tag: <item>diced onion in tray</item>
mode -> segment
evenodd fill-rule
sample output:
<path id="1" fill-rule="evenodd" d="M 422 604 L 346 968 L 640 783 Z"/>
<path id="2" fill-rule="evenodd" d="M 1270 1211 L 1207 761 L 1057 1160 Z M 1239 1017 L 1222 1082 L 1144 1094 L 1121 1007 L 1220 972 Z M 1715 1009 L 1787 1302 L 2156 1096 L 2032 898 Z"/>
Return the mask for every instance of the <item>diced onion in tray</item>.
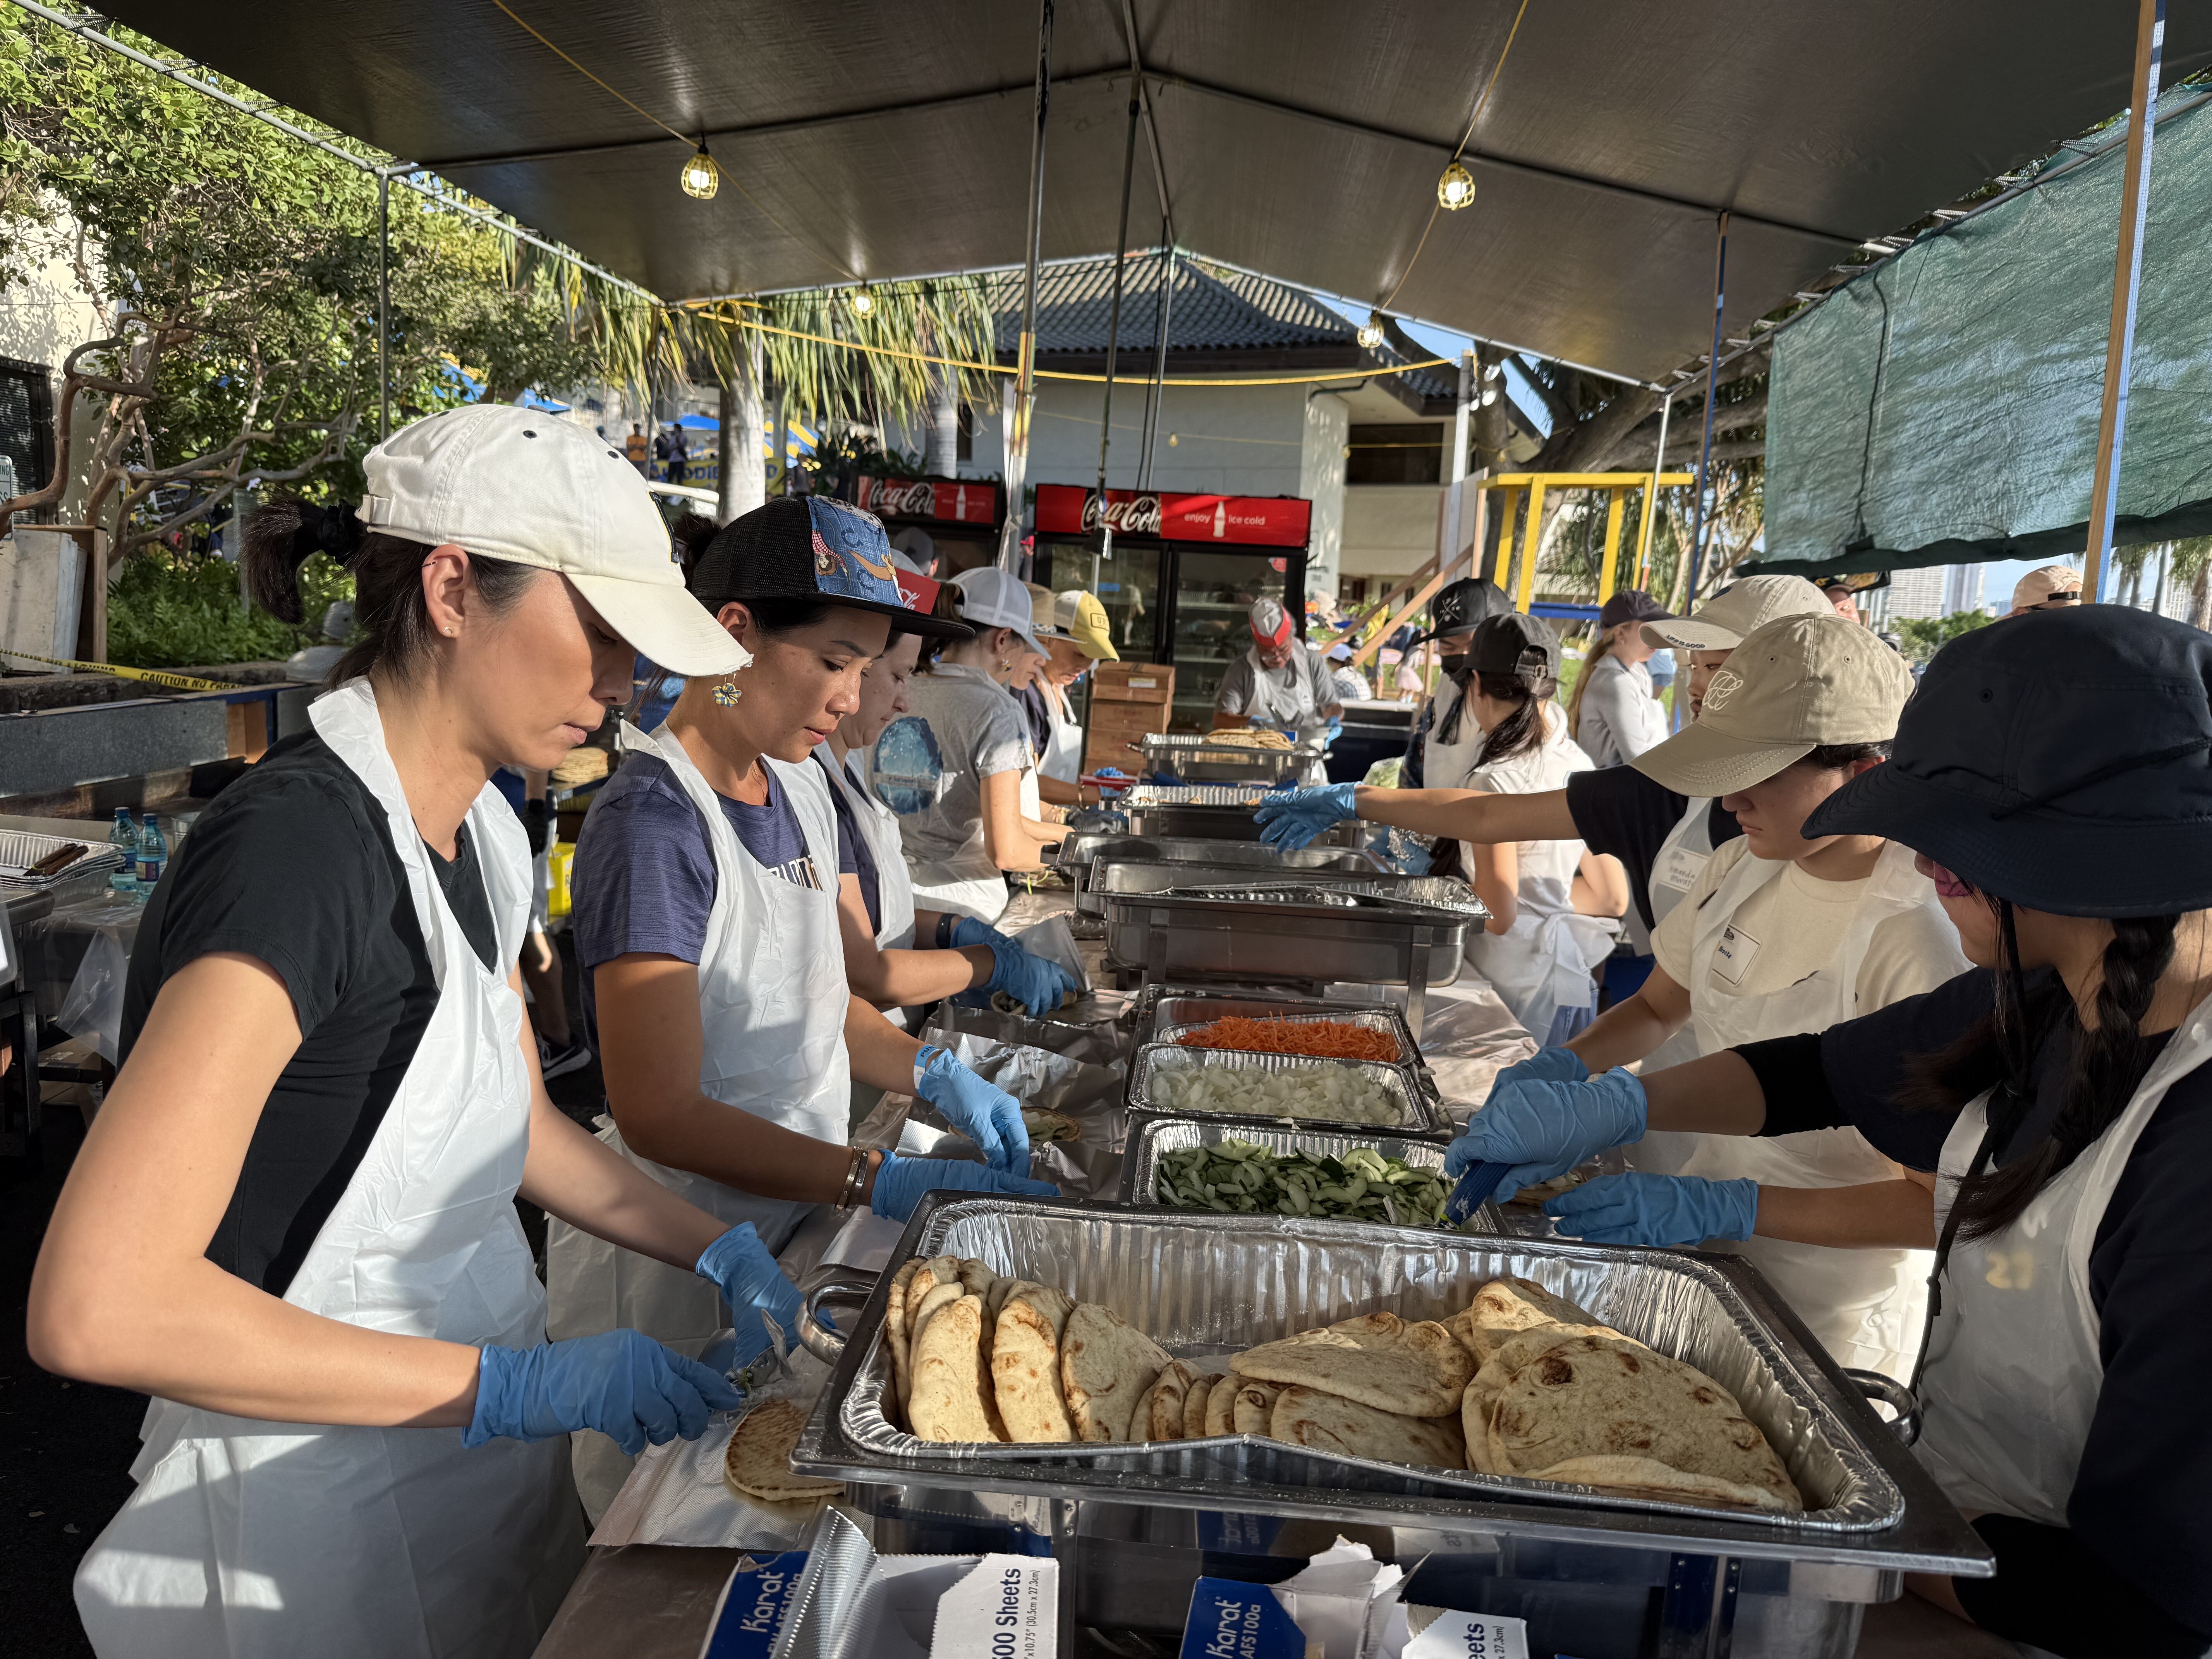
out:
<path id="1" fill-rule="evenodd" d="M 1400 1125 L 1405 1114 L 1402 1103 L 1377 1079 L 1351 1066 L 1323 1065 L 1270 1071 L 1225 1066 L 1160 1067 L 1151 1073 L 1149 1089 L 1157 1103 L 1169 1111 L 1328 1120 L 1380 1126 Z"/>

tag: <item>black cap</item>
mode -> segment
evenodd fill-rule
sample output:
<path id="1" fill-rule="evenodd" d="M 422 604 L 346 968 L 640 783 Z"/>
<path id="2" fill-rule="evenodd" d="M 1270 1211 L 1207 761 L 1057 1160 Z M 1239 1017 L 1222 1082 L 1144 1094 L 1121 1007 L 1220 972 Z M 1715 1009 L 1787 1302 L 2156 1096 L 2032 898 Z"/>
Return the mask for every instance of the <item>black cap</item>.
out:
<path id="1" fill-rule="evenodd" d="M 829 496 L 780 496 L 732 521 L 717 533 L 695 563 L 687 585 L 694 597 L 712 613 L 728 603 L 771 599 L 821 602 L 884 614 L 896 619 L 900 632 L 943 638 L 969 638 L 974 631 L 960 622 L 934 617 L 910 605 L 903 597 L 884 529 L 872 514 Z"/>
<path id="2" fill-rule="evenodd" d="M 1622 623 L 1632 622 L 1642 623 L 1674 619 L 1674 614 L 1664 609 L 1646 592 L 1631 588 L 1616 590 L 1606 601 L 1599 612 L 1598 623 L 1601 629 L 1610 629 Z"/>
<path id="3" fill-rule="evenodd" d="M 1802 830 L 1809 838 L 1852 833 L 1893 839 L 1925 855 L 1985 892 L 2033 909 L 2071 915 L 2136 918 L 2212 908 L 2212 636 L 2180 622 L 2112 605 L 2006 618 L 1956 638 L 1936 653 L 1901 716 L 1891 759 L 1850 781 L 1814 810 Z"/>
<path id="4" fill-rule="evenodd" d="M 1557 635 L 1542 619 L 1510 611 L 1489 617 L 1476 627 L 1469 650 L 1470 665 L 1477 675 L 1498 675 L 1517 678 L 1532 687 L 1541 679 L 1557 680 L 1561 664 L 1561 647 Z"/>
<path id="5" fill-rule="evenodd" d="M 1486 618 L 1511 610 L 1510 602 L 1497 585 L 1474 578 L 1461 578 L 1448 584 L 1437 592 L 1430 605 L 1431 628 L 1410 639 L 1404 648 L 1408 649 L 1431 639 L 1472 630 Z"/>

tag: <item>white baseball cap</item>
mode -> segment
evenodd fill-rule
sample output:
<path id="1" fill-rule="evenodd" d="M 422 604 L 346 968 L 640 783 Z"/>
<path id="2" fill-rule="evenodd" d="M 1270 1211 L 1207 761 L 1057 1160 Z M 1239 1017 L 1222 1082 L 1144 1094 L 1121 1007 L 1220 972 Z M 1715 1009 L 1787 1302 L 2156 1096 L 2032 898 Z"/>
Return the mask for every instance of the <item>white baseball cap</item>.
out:
<path id="1" fill-rule="evenodd" d="M 992 565 L 963 572 L 952 579 L 961 595 L 959 605 L 961 619 L 980 629 L 1002 627 L 1015 630 L 1030 650 L 1041 657 L 1049 654 L 1036 635 L 1032 603 L 1026 586 L 1013 575 Z"/>
<path id="2" fill-rule="evenodd" d="M 1732 651 L 1759 628 L 1779 617 L 1796 615 L 1824 616 L 1832 615 L 1833 606 L 1822 591 L 1801 576 L 1761 574 L 1740 579 L 1686 617 L 1668 617 L 1645 623 L 1642 629 L 1644 639 L 1653 645 L 1696 651 Z"/>
<path id="3" fill-rule="evenodd" d="M 479 404 L 424 417 L 395 433 L 364 459 L 368 492 L 356 514 L 368 530 L 431 545 L 456 544 L 470 553 L 558 572 L 570 582 L 615 633 L 653 663 L 684 677 L 725 675 L 745 665 L 750 656 L 689 592 L 669 532 L 641 476 L 620 452 L 587 430 L 546 413 L 507 404 Z"/>

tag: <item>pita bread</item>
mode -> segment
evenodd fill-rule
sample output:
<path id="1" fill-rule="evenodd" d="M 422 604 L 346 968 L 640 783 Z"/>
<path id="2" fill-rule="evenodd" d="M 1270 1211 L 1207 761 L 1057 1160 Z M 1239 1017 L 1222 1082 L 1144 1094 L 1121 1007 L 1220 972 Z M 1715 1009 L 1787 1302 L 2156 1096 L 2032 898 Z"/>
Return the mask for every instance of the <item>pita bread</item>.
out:
<path id="1" fill-rule="evenodd" d="M 1729 1392 L 1698 1369 L 1620 1337 L 1579 1336 L 1550 1346 L 1517 1370 L 1498 1392 L 1486 1426 L 1484 1454 L 1493 1474 L 1533 1474 L 1571 1461 L 1595 1456 L 1625 1456 L 1651 1460 L 1686 1474 L 1706 1476 L 1770 1492 L 1782 1509 L 1800 1510 L 1803 1504 L 1780 1460 Z"/>
<path id="2" fill-rule="evenodd" d="M 1135 1330 L 1112 1310 L 1096 1304 L 1077 1304 L 1068 1316 L 1060 1348 L 1061 1382 L 1068 1411 L 1079 1439 L 1087 1442 L 1128 1441 L 1137 1404 L 1170 1361 L 1170 1356 L 1146 1334 Z"/>
<path id="3" fill-rule="evenodd" d="M 914 1352 L 915 1380 L 908 1412 L 914 1434 L 925 1440 L 958 1443 L 999 1442 L 1006 1437 L 997 1417 L 989 1375 L 981 1352 L 983 1317 L 981 1298 L 964 1293 L 931 1316 L 920 1333 Z"/>
<path id="4" fill-rule="evenodd" d="M 934 1316 L 965 1293 L 956 1276 L 951 1280 L 937 1282 L 925 1293 L 915 1311 L 908 1340 L 910 1365 L 918 1365 L 919 1340 Z M 909 1301 L 912 1304 L 914 1286 L 909 1285 Z M 922 1275 L 918 1273 L 915 1282 L 919 1283 Z"/>
<path id="5" fill-rule="evenodd" d="M 1150 1427 L 1145 1437 L 1155 1442 L 1182 1439 L 1188 1396 L 1199 1390 L 1203 1380 L 1187 1362 L 1171 1361 L 1159 1374 L 1150 1394 L 1150 1418 L 1139 1419 L 1138 1427 Z"/>
<path id="6" fill-rule="evenodd" d="M 1447 1322 L 1449 1330 L 1474 1357 L 1478 1366 L 1487 1361 L 1502 1342 L 1518 1331 L 1548 1323 L 1589 1327 L 1598 1323 L 1588 1312 L 1529 1280 L 1504 1275 L 1478 1288 L 1469 1306 Z"/>
<path id="7" fill-rule="evenodd" d="M 1450 1417 L 1419 1418 L 1386 1412 L 1310 1388 L 1295 1386 L 1285 1389 L 1272 1407 L 1268 1431 L 1271 1437 L 1291 1445 L 1388 1462 L 1461 1469 L 1466 1467 L 1465 1448 L 1458 1423 Z"/>
<path id="8" fill-rule="evenodd" d="M 1385 1411 L 1420 1417 L 1449 1417 L 1459 1412 L 1464 1390 L 1476 1369 L 1468 1352 L 1444 1326 L 1434 1322 L 1406 1322 L 1393 1313 L 1381 1312 L 1348 1320 L 1247 1351 L 1231 1362 L 1234 1370 L 1251 1379 L 1314 1388 Z"/>
<path id="9" fill-rule="evenodd" d="M 1075 1142 L 1080 1139 L 1080 1127 L 1074 1120 L 1060 1113 L 1043 1109 L 1024 1107 L 1022 1113 L 1024 1125 L 1032 1146 L 1054 1141 Z"/>
<path id="10" fill-rule="evenodd" d="M 1233 1409 L 1237 1398 L 1249 1380 L 1232 1372 L 1221 1377 L 1212 1384 L 1207 1393 L 1203 1431 L 1207 1437 L 1224 1436 L 1237 1432 L 1233 1418 Z"/>
<path id="11" fill-rule="evenodd" d="M 723 1475 L 727 1485 L 741 1494 L 770 1503 L 816 1501 L 842 1494 L 844 1483 L 794 1475 L 788 1465 L 807 1413 L 788 1400 L 770 1400 L 754 1407 L 736 1425 L 726 1450 Z"/>
<path id="12" fill-rule="evenodd" d="M 1027 1281 L 1009 1280 L 1004 1304 L 997 1318 L 991 1368 L 996 1405 L 1010 1441 L 1024 1443 L 1065 1443 L 1076 1438 L 1074 1427 L 1066 1408 L 1060 1374 L 1060 1346 L 1073 1301 L 1062 1290 Z"/>
<path id="13" fill-rule="evenodd" d="M 921 1305 L 932 1288 L 957 1280 L 958 1263 L 956 1258 L 942 1256 L 923 1261 L 908 1285 L 907 1319 L 909 1349 L 918 1332 Z"/>
<path id="14" fill-rule="evenodd" d="M 1218 1379 L 1210 1374 L 1198 1373 L 1194 1370 L 1194 1376 L 1185 1392 L 1180 1438 L 1195 1439 L 1204 1437 L 1206 1409 L 1212 1391 Z"/>
<path id="15" fill-rule="evenodd" d="M 1532 1478 L 1590 1486 L 1643 1498 L 1674 1502 L 1708 1503 L 1775 1512 L 1794 1512 L 1802 1505 L 1785 1503 L 1779 1493 L 1766 1488 L 1727 1481 L 1712 1476 L 1688 1474 L 1645 1457 L 1600 1455 L 1570 1460 L 1541 1471 Z"/>
<path id="16" fill-rule="evenodd" d="M 1231 1406 L 1231 1428 L 1235 1433 L 1267 1436 L 1270 1433 L 1272 1411 L 1282 1389 L 1267 1382 L 1240 1379 L 1240 1386 Z"/>
<path id="17" fill-rule="evenodd" d="M 1512 1334 L 1492 1352 L 1468 1386 L 1462 1399 L 1462 1422 L 1467 1442 L 1469 1468 L 1490 1474 L 1511 1473 L 1487 1467 L 1486 1432 L 1491 1412 L 1501 1390 L 1522 1367 L 1551 1347 L 1578 1337 L 1596 1335 L 1631 1342 L 1634 1340 L 1603 1326 L 1540 1324 Z"/>
<path id="18" fill-rule="evenodd" d="M 907 1325 L 907 1289 L 922 1263 L 921 1258 L 911 1259 L 897 1270 L 891 1281 L 884 1327 L 892 1357 L 895 1393 L 899 1409 L 902 1413 L 910 1394 L 911 1372 Z"/>

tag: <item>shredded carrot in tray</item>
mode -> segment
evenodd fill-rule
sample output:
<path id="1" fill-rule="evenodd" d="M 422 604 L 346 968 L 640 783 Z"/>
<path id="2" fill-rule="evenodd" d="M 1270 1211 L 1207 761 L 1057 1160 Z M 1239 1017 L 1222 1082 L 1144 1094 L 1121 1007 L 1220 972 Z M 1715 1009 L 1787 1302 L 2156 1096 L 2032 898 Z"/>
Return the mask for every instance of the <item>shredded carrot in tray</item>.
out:
<path id="1" fill-rule="evenodd" d="M 1293 1022 L 1280 1018 L 1261 1019 L 1230 1015 L 1177 1039 L 1178 1046 L 1251 1050 L 1331 1058 L 1395 1062 L 1401 1058 L 1397 1039 L 1390 1033 L 1343 1021 Z"/>

